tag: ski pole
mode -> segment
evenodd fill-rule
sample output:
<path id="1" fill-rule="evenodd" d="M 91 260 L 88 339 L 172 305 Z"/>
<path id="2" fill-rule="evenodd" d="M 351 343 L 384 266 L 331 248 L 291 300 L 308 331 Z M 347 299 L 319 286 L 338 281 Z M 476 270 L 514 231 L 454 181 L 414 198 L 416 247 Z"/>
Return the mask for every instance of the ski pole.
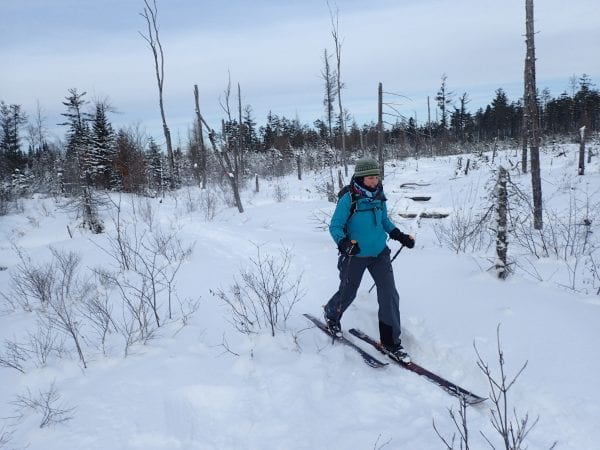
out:
<path id="1" fill-rule="evenodd" d="M 396 252 L 390 261 L 390 264 L 393 263 L 393 262 L 404 247 L 404 245 L 401 245 L 401 246 Z M 375 282 L 371 287 L 368 292 L 370 293 L 372 290 L 376 285 Z"/>

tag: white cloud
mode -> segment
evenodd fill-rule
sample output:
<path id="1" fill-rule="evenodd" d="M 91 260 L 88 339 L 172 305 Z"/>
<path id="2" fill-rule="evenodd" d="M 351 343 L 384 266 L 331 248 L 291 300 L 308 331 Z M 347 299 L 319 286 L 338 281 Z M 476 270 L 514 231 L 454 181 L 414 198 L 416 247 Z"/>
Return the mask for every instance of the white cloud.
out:
<path id="1" fill-rule="evenodd" d="M 490 101 L 497 87 L 514 86 L 511 100 L 520 94 L 524 48 L 524 1 L 461 0 L 381 1 L 366 5 L 360 1 L 339 2 L 342 49 L 342 77 L 346 85 L 343 96 L 347 108 L 363 122 L 375 117 L 376 84 L 383 81 L 385 89 L 412 97 L 413 101 L 402 101 L 407 116 L 418 110 L 423 119 L 427 96 L 436 94 L 442 73 L 448 74 L 448 87 L 458 95 L 468 91 L 474 103 Z M 320 76 L 323 48 L 333 49 L 329 14 L 325 1 L 283 2 L 258 1 L 250 3 L 231 1 L 226 5 L 180 0 L 173 2 L 159 2 L 160 35 L 166 52 L 165 104 L 170 117 L 177 123 L 193 120 L 193 84 L 199 84 L 203 113 L 217 121 L 222 115 L 218 101 L 225 88 L 229 69 L 232 82 L 241 84 L 244 103 L 251 103 L 261 123 L 269 109 L 310 123 L 321 115 L 322 83 Z M 151 53 L 137 31 L 143 29 L 143 19 L 138 15 L 141 3 L 109 1 L 90 9 L 75 1 L 37 2 L 35 21 L 27 7 L 30 3 L 11 0 L 5 20 L 22 25 L 15 39 L 2 39 L 1 58 L 12 63 L 0 75 L 0 99 L 33 110 L 37 98 L 50 115 L 59 116 L 68 87 L 77 87 L 99 97 L 109 97 L 122 113 L 117 120 L 153 121 L 157 115 L 157 92 Z M 600 13 L 594 0 L 575 0 L 569 4 L 557 0 L 536 1 L 537 76 L 540 89 L 551 82 L 553 94 L 558 94 L 560 78 L 566 83 L 571 73 L 589 73 L 596 82 L 600 74 L 600 61 L 595 56 L 600 38 Z"/>

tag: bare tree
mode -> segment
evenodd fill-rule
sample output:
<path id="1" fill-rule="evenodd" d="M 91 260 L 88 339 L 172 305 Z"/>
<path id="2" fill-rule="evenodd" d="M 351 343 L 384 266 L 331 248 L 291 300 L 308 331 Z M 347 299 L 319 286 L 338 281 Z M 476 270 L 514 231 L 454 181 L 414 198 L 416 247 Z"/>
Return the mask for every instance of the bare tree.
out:
<path id="1" fill-rule="evenodd" d="M 239 185 L 234 163 L 232 163 L 228 150 L 228 143 L 226 142 L 219 148 L 216 141 L 216 132 L 208 124 L 200 113 L 198 106 L 196 112 L 198 120 L 205 126 L 208 132 L 209 140 L 219 164 L 223 172 L 229 181 L 234 196 L 234 200 L 239 212 L 243 214 L 244 210 L 241 200 Z M 221 105 L 231 122 L 231 116 L 229 104 L 230 88 L 230 80 L 228 86 L 225 92 L 225 102 L 221 102 Z"/>
<path id="2" fill-rule="evenodd" d="M 207 181 L 207 157 L 202 128 L 202 123 L 199 105 L 199 101 L 198 86 L 194 85 L 195 110 L 196 116 L 195 135 L 196 133 L 196 142 L 198 146 L 199 154 L 199 166 L 198 170 L 201 178 L 201 185 L 202 189 L 206 189 Z"/>
<path id="3" fill-rule="evenodd" d="M 380 176 L 383 180 L 384 176 L 384 165 L 383 142 L 383 89 L 381 81 L 378 86 L 378 113 L 377 136 L 378 160 L 379 164 Z"/>
<path id="4" fill-rule="evenodd" d="M 341 56 L 342 42 L 339 35 L 339 12 L 337 5 L 334 12 L 328 2 L 332 28 L 331 32 L 334 42 L 337 68 L 335 73 L 336 77 L 336 92 L 338 103 L 338 110 L 340 123 L 341 145 L 342 162 L 344 166 L 345 176 L 348 176 L 348 164 L 346 151 L 345 134 L 345 116 L 342 104 L 341 91 L 343 87 L 343 83 L 341 81 Z"/>
<path id="5" fill-rule="evenodd" d="M 523 109 L 522 127 L 521 136 L 521 141 L 522 148 L 521 159 L 522 173 L 525 174 L 528 172 L 528 134 L 529 126 L 528 124 L 529 116 L 526 112 L 525 107 Z M 527 75 L 527 65 L 525 65 L 524 74 L 524 80 Z M 527 96 L 526 93 L 526 87 L 525 87 L 523 100 L 525 100 Z"/>
<path id="6" fill-rule="evenodd" d="M 159 95 L 159 104 L 165 140 L 167 148 L 167 153 L 170 171 L 170 187 L 174 188 L 176 184 L 175 182 L 177 177 L 170 131 L 166 121 L 163 98 L 164 76 L 164 51 L 158 35 L 159 28 L 157 15 L 158 15 L 156 0 L 152 0 L 151 4 L 148 0 L 144 0 L 145 7 L 140 15 L 147 21 L 147 34 L 139 32 L 142 37 L 148 44 L 152 52 L 153 56 Z"/>
<path id="7" fill-rule="evenodd" d="M 536 84 L 535 63 L 534 24 L 533 0 L 526 0 L 526 48 L 525 71 L 525 93 L 524 106 L 523 110 L 526 117 L 524 121 L 529 129 L 527 134 L 530 148 L 531 172 L 533 202 L 534 228 L 540 231 L 543 227 L 542 195 L 539 150 L 540 141 L 539 130 L 539 116 L 537 100 Z"/>
<path id="8" fill-rule="evenodd" d="M 508 274 L 507 253 L 508 246 L 507 231 L 508 223 L 507 219 L 508 209 L 508 204 L 507 185 L 509 178 L 509 173 L 504 167 L 500 166 L 498 176 L 496 187 L 496 222 L 497 226 L 496 231 L 496 251 L 497 257 L 495 265 L 497 276 L 502 279 L 506 278 Z"/>
<path id="9" fill-rule="evenodd" d="M 324 66 L 321 72 L 321 77 L 324 81 L 325 93 L 323 101 L 325 108 L 326 117 L 328 129 L 328 143 L 331 147 L 333 134 L 332 127 L 334 104 L 336 96 L 336 72 L 331 70 L 330 61 L 330 56 L 328 53 L 327 49 L 324 50 L 323 60 Z"/>
<path id="10" fill-rule="evenodd" d="M 584 175 L 585 169 L 585 147 L 586 131 L 586 127 L 584 124 L 579 130 L 580 143 L 579 154 L 578 175 Z"/>

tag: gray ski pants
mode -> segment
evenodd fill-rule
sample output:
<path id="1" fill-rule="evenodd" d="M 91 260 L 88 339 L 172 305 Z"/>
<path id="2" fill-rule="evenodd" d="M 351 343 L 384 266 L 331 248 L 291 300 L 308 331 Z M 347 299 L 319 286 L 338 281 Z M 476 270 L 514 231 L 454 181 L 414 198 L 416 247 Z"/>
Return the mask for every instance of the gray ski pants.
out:
<path id="1" fill-rule="evenodd" d="M 362 257 L 341 255 L 338 260 L 338 266 L 340 277 L 340 283 L 338 291 L 332 296 L 325 307 L 325 313 L 328 318 L 340 320 L 345 311 L 355 298 L 365 270 L 368 269 L 376 284 L 379 309 L 378 314 L 379 322 L 391 327 L 392 335 L 394 343 L 399 343 L 401 331 L 400 326 L 399 295 L 395 286 L 394 276 L 390 258 L 391 250 L 387 247 L 376 257 Z"/>

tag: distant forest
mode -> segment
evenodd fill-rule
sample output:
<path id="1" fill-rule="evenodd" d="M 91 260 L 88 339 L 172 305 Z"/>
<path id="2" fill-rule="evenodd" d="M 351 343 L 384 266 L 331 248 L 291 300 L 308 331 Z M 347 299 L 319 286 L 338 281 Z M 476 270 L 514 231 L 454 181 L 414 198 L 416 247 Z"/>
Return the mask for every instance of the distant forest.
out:
<path id="1" fill-rule="evenodd" d="M 342 128 L 339 114 L 332 114 L 331 98 L 324 100 L 324 116 L 307 125 L 271 112 L 263 125 L 257 124 L 250 105 L 240 108 L 237 120 L 228 113 L 216 132 L 206 134 L 198 123 L 191 123 L 186 142 L 173 150 L 174 163 L 170 164 L 161 146 L 134 126 L 114 130 L 110 119 L 111 105 L 88 102 L 85 93 L 71 88 L 63 101 L 65 138 L 60 142 L 48 142 L 42 111 L 26 111 L 19 105 L 0 102 L 0 212 L 5 212 L 10 200 L 37 192 L 68 196 L 80 193 L 83 187 L 99 190 L 133 192 L 154 195 L 161 190 L 186 185 L 206 186 L 210 180 L 222 182 L 228 171 L 220 161 L 224 153 L 233 148 L 236 152 L 235 169 L 237 179 L 247 180 L 256 176 L 279 176 L 290 172 L 299 164 L 312 169 L 340 164 L 341 130 L 345 130 L 345 147 L 349 157 L 374 153 L 378 142 L 377 123 L 358 124 L 346 110 Z M 473 112 L 468 110 L 469 98 L 467 92 L 459 96 L 448 92 L 443 77 L 441 89 L 431 100 L 432 118 L 419 125 L 413 117 L 404 117 L 390 109 L 384 117 L 383 142 L 386 157 L 423 156 L 464 153 L 497 142 L 518 146 L 523 128 L 522 99 L 511 101 L 502 88 L 497 89 L 490 104 Z M 571 90 L 553 98 L 547 89 L 538 93 L 539 125 L 543 140 L 565 139 L 579 141 L 579 129 L 585 125 L 588 138 L 598 135 L 600 124 L 600 93 L 588 75 L 571 78 Z"/>

